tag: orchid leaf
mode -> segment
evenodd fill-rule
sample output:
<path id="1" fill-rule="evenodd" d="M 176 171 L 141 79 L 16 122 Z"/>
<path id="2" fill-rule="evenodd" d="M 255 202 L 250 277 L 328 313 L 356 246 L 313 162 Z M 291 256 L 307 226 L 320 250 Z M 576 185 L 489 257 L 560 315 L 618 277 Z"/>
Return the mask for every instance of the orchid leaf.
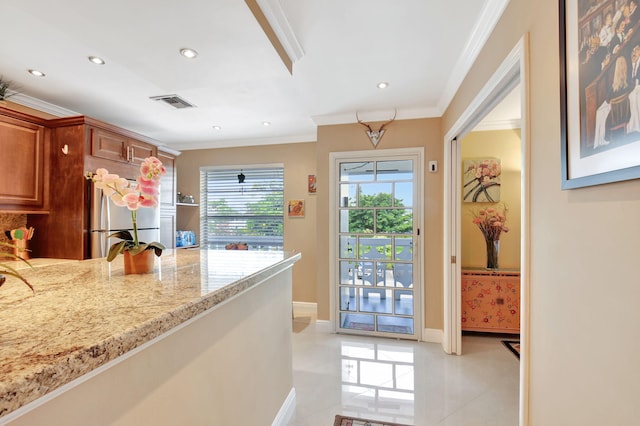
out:
<path id="1" fill-rule="evenodd" d="M 124 250 L 127 241 L 121 241 L 119 242 L 114 244 L 110 247 L 109 252 L 107 257 L 107 261 L 110 262 L 116 258 L 118 254 L 122 253 Z"/>
<path id="2" fill-rule="evenodd" d="M 122 230 L 113 233 L 108 236 L 110 238 L 115 237 L 113 238 L 118 238 L 122 240 L 129 241 L 133 241 L 134 239 L 130 232 L 126 230 Z"/>

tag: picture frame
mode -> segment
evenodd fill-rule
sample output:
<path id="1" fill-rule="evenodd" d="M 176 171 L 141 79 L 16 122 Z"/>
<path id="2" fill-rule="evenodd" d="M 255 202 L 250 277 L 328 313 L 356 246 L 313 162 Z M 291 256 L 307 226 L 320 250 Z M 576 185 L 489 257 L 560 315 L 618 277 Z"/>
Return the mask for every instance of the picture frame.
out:
<path id="1" fill-rule="evenodd" d="M 313 194 L 317 192 L 317 188 L 316 175 L 308 175 L 308 193 Z"/>
<path id="2" fill-rule="evenodd" d="M 304 217 L 305 213 L 305 204 L 304 200 L 298 199 L 293 200 L 288 200 L 288 207 L 287 211 L 288 213 L 288 217 L 297 218 Z"/>
<path id="3" fill-rule="evenodd" d="M 500 158 L 488 157 L 486 158 L 469 158 L 463 160 L 463 189 L 462 194 L 464 203 L 496 203 L 500 201 L 501 177 L 501 163 Z"/>
<path id="4" fill-rule="evenodd" d="M 596 2 L 585 0 L 560 0 L 559 4 L 561 151 L 561 189 L 572 189 L 640 178 L 640 71 L 636 77 L 637 64 L 640 60 L 640 7 L 624 9 L 630 3 L 622 0 L 600 0 Z"/>

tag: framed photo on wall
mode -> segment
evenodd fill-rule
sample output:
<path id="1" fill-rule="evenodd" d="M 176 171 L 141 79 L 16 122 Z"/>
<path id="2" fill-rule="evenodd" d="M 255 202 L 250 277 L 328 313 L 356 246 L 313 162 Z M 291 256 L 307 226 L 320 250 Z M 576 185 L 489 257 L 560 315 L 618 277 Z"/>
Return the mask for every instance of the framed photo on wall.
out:
<path id="1" fill-rule="evenodd" d="M 308 175 L 308 193 L 312 194 L 317 192 L 317 186 L 316 175 Z"/>
<path id="2" fill-rule="evenodd" d="M 560 0 L 560 59 L 561 143 L 562 190 L 640 178 L 640 9 L 637 1 L 621 0 Z"/>
<path id="3" fill-rule="evenodd" d="M 288 217 L 304 217 L 305 213 L 305 209 L 304 200 L 289 200 L 288 203 Z"/>

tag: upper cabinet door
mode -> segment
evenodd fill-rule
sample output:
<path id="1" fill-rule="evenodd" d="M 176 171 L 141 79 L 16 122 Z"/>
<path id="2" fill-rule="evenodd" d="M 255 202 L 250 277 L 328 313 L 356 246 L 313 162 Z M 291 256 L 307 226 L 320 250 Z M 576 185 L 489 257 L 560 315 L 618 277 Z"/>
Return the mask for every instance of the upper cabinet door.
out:
<path id="1" fill-rule="evenodd" d="M 123 162 L 139 165 L 143 162 L 145 158 L 156 155 L 157 150 L 156 146 L 148 143 L 132 139 L 124 135 L 96 128 L 91 128 L 91 155 L 96 157 Z"/>
<path id="2" fill-rule="evenodd" d="M 91 155 L 102 158 L 118 161 L 128 162 L 127 150 L 128 148 L 126 137 L 115 133 L 105 131 L 100 129 L 92 128 L 91 131 Z"/>
<path id="3" fill-rule="evenodd" d="M 130 139 L 128 142 L 129 161 L 135 164 L 139 165 L 143 162 L 145 158 L 152 156 L 156 156 L 157 147 L 151 144 L 135 140 Z"/>
<path id="4" fill-rule="evenodd" d="M 45 211 L 48 207 L 48 187 L 49 155 L 44 127 L 36 124 L 0 115 L 0 147 L 2 151 L 0 158 L 0 211 L 39 212 Z"/>

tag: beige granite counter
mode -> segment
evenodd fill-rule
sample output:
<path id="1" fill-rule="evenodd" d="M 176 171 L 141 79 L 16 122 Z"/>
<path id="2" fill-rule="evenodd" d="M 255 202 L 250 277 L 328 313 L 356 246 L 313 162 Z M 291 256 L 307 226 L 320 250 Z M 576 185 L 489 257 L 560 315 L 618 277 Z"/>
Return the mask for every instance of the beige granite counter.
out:
<path id="1" fill-rule="evenodd" d="M 254 286 L 270 275 L 289 268 L 301 255 L 276 252 L 186 250 L 167 250 L 156 261 L 154 273 L 146 275 L 124 275 L 121 257 L 108 264 L 104 259 L 56 262 L 36 261 L 33 268 L 22 271 L 36 289 L 35 295 L 23 284 L 16 280 L 8 280 L 0 290 L 0 417 L 5 415 L 95 369 Z"/>

